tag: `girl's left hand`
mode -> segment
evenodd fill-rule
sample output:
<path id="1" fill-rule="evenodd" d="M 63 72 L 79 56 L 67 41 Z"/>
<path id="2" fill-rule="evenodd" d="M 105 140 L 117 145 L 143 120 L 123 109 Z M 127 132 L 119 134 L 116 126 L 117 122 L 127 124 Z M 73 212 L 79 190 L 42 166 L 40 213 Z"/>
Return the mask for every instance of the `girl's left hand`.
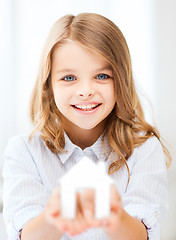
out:
<path id="1" fill-rule="evenodd" d="M 88 222 L 90 227 L 102 227 L 108 234 L 108 232 L 112 233 L 117 231 L 119 223 L 121 219 L 122 212 L 121 199 L 119 194 L 115 186 L 111 184 L 110 199 L 110 216 L 104 218 L 99 220 L 94 218 L 95 214 L 94 209 L 95 208 L 94 203 L 94 191 L 89 189 L 84 190 L 80 193 L 79 194 L 79 204 L 81 208 L 86 221 Z"/>
<path id="2" fill-rule="evenodd" d="M 113 185 L 111 185 L 110 208 L 110 216 L 105 218 L 101 220 L 102 222 L 102 226 L 105 232 L 112 234 L 118 231 L 118 227 L 122 217 L 122 210 L 121 199 L 119 194 L 115 186 Z"/>

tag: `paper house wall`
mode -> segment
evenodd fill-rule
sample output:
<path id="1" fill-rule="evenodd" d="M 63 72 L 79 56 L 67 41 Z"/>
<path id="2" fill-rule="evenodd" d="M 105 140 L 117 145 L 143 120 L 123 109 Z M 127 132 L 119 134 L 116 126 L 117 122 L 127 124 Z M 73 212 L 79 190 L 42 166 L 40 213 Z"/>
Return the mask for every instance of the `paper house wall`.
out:
<path id="1" fill-rule="evenodd" d="M 61 191 L 61 212 L 63 217 L 70 218 L 74 218 L 76 213 L 76 192 L 81 189 L 88 188 L 95 189 L 95 217 L 100 218 L 109 216 L 110 212 L 110 186 L 114 181 L 106 174 L 105 169 L 105 163 L 103 162 L 96 164 L 87 157 L 83 157 L 83 159 L 78 162 L 69 172 L 64 175 L 60 181 Z"/>

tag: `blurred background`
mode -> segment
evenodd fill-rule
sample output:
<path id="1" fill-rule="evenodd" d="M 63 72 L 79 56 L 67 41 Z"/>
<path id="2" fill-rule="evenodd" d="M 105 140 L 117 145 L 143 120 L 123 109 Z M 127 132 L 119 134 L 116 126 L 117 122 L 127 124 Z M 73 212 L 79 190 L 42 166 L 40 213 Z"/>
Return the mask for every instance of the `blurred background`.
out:
<path id="1" fill-rule="evenodd" d="M 9 138 L 15 135 L 23 133 L 28 133 L 33 129 L 29 119 L 28 108 L 29 99 L 35 80 L 41 51 L 48 32 L 55 21 L 62 16 L 66 14 L 77 14 L 81 12 L 93 12 L 101 14 L 112 20 L 122 31 L 127 41 L 131 54 L 134 74 L 137 88 L 140 94 L 146 117 L 149 122 L 155 124 L 166 141 L 173 158 L 172 164 L 168 171 L 168 180 L 169 202 L 170 208 L 166 219 L 162 227 L 161 236 L 161 240 L 176 240 L 176 234 L 175 220 L 176 212 L 176 168 L 175 164 L 176 150 L 176 52 L 176 0 L 170 0 L 84 0 L 23 0 L 0 0 L 0 90 L 0 153 L 0 209 L 2 212 L 2 190 L 3 182 L 1 173 L 3 164 L 3 154 Z M 2 218 L 0 218 L 0 234 L 2 240 L 6 239 Z"/>

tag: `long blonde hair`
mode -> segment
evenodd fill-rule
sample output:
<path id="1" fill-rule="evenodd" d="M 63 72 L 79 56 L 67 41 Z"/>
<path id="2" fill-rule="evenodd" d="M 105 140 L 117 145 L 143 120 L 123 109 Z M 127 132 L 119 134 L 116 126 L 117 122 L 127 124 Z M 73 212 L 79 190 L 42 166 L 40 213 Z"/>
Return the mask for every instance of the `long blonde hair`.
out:
<path id="1" fill-rule="evenodd" d="M 109 143 L 111 147 L 118 155 L 118 159 L 115 159 L 109 167 L 109 175 L 125 164 L 128 169 L 127 160 L 133 152 L 135 147 L 139 146 L 152 136 L 156 136 L 159 140 L 161 142 L 160 136 L 157 130 L 146 122 L 144 116 L 143 111 L 138 96 L 136 92 L 133 78 L 131 62 L 129 50 L 125 39 L 122 33 L 116 25 L 108 19 L 100 15 L 91 13 L 82 13 L 76 16 L 67 15 L 59 19 L 53 26 L 50 32 L 42 53 L 37 80 L 32 94 L 30 110 L 32 120 L 35 126 L 32 136 L 36 131 L 40 132 L 42 137 L 51 151 L 56 152 L 62 151 L 65 145 L 64 132 L 61 113 L 58 110 L 52 97 L 52 90 L 50 76 L 52 60 L 52 56 L 56 47 L 63 43 L 68 38 L 80 43 L 105 57 L 107 61 L 111 64 L 113 71 L 117 100 L 114 108 L 110 115 L 105 134 L 107 134 Z M 171 159 L 170 155 L 165 146 L 161 143 L 164 151 L 167 157 L 167 166 L 169 166 Z"/>

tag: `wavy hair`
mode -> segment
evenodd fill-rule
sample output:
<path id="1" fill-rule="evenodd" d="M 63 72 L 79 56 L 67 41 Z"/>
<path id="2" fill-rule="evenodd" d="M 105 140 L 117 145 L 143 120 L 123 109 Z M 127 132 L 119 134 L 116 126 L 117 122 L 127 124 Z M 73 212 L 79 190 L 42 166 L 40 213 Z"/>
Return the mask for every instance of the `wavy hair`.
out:
<path id="1" fill-rule="evenodd" d="M 107 134 L 109 143 L 113 151 L 117 153 L 119 159 L 113 159 L 108 172 L 110 174 L 118 170 L 121 166 L 125 164 L 129 172 L 127 160 L 133 152 L 135 147 L 139 146 L 152 136 L 156 136 L 159 140 L 167 157 L 167 166 L 170 166 L 171 158 L 169 152 L 161 141 L 158 131 L 152 126 L 145 121 L 144 115 L 135 87 L 132 71 L 131 59 L 128 47 L 125 39 L 122 33 L 114 23 L 108 19 L 100 15 L 91 13 L 82 13 L 75 16 L 71 15 L 67 15 L 59 19 L 53 26 L 45 43 L 41 57 L 37 79 L 34 88 L 31 99 L 30 112 L 31 118 L 35 126 L 31 136 L 36 132 L 39 131 L 46 144 L 50 150 L 57 153 L 63 150 L 65 144 L 63 123 L 61 114 L 57 108 L 52 96 L 52 89 L 50 75 L 51 72 L 52 58 L 54 51 L 59 45 L 63 44 L 66 39 L 71 39 L 83 45 L 105 57 L 112 67 L 115 84 L 115 89 L 117 97 L 117 101 L 114 108 L 109 117 L 109 120 L 104 133 Z"/>

